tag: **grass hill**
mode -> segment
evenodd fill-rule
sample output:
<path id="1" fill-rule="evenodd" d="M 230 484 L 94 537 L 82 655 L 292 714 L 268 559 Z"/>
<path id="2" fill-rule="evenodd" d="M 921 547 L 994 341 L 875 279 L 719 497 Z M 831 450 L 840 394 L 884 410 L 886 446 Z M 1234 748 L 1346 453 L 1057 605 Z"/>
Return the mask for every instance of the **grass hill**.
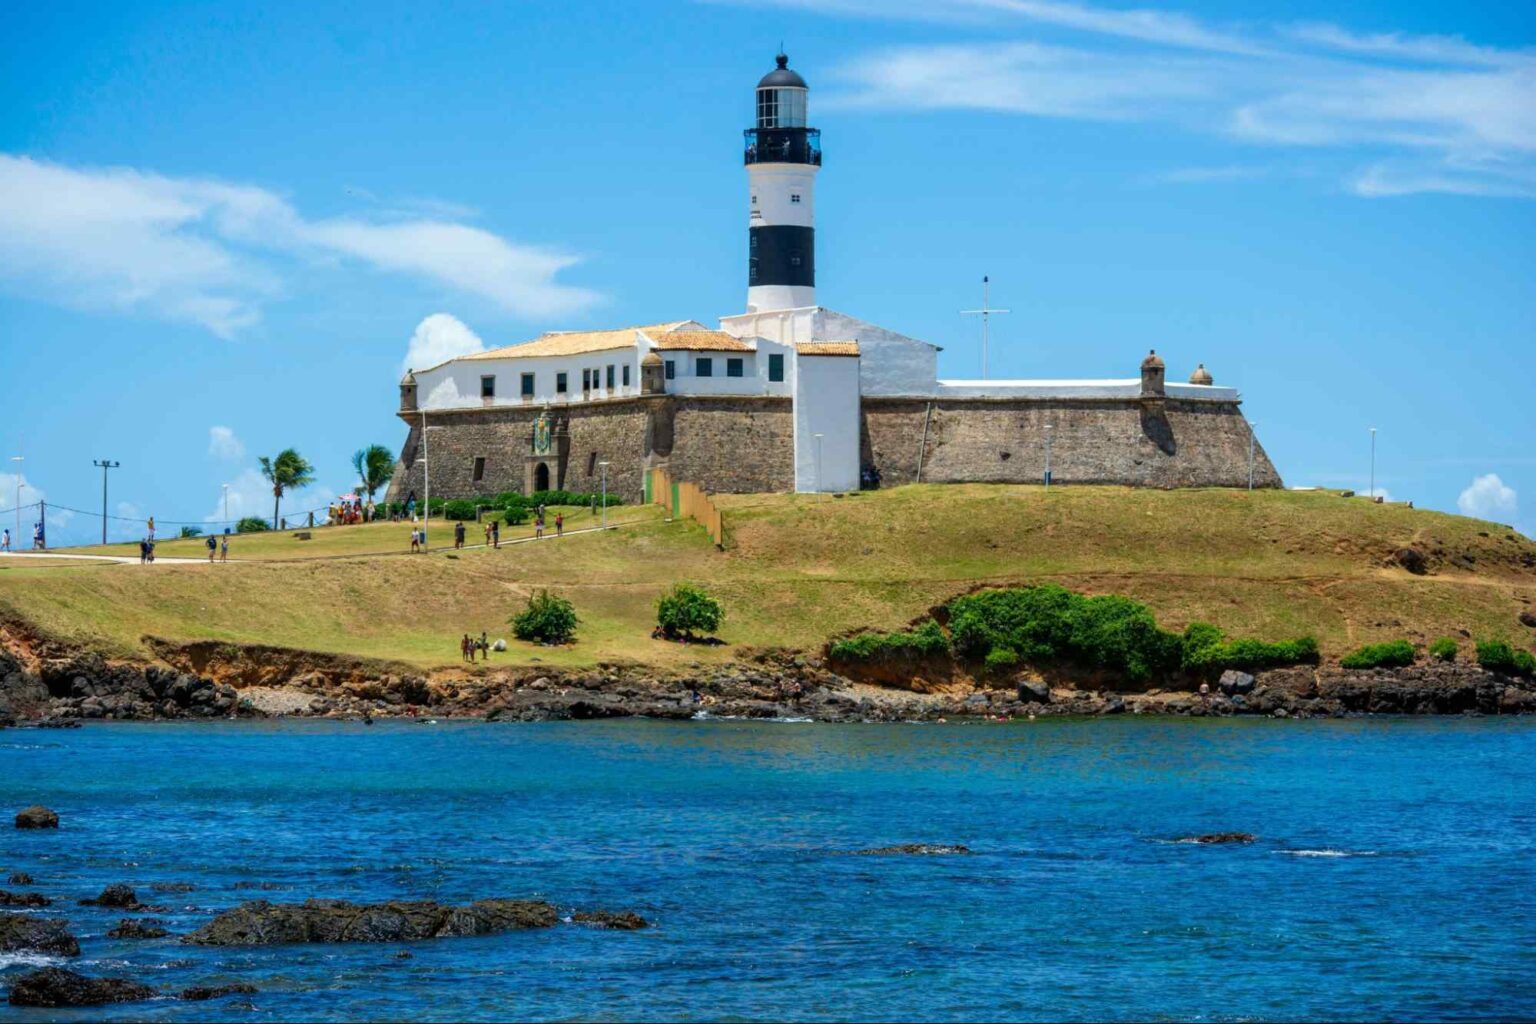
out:
<path id="1" fill-rule="evenodd" d="M 719 551 L 695 523 L 666 521 L 656 507 L 623 509 L 617 530 L 484 550 L 405 555 L 407 527 L 390 524 L 322 529 L 308 542 L 283 533 L 236 541 L 231 564 L 0 563 L 0 619 L 121 656 L 147 656 L 146 635 L 177 641 L 218 640 L 405 661 L 423 667 L 454 666 L 461 632 L 510 637 L 507 619 L 539 587 L 570 597 L 582 618 L 576 645 L 554 650 L 516 643 L 500 663 L 588 664 L 619 660 L 669 664 L 728 659 L 744 645 L 813 649 L 840 632 L 901 626 L 954 594 L 979 586 L 1053 581 L 1084 592 L 1124 594 L 1149 604 L 1168 629 L 1204 619 L 1235 635 L 1274 639 L 1312 633 L 1332 658 L 1363 643 L 1405 638 L 1422 644 L 1440 635 L 1506 638 L 1529 648 L 1536 636 L 1517 616 L 1536 605 L 1536 544 L 1506 526 L 1324 492 L 1161 491 L 1106 487 L 920 485 L 842 497 L 789 495 L 722 496 L 729 544 Z M 725 648 L 686 647 L 650 639 L 656 597 L 676 579 L 701 583 L 726 604 Z M 1411 547 L 1423 556 L 1427 574 L 1414 575 L 1393 561 L 1398 550 Z M 571 529 L 591 524 L 583 510 L 571 517 Z M 440 544 L 450 532 L 434 525 Z"/>

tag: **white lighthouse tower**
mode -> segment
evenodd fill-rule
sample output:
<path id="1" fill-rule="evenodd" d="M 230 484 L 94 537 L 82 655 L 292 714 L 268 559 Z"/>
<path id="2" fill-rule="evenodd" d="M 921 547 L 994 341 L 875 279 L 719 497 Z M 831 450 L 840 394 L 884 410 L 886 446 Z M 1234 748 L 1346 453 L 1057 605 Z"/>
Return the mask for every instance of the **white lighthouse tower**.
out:
<path id="1" fill-rule="evenodd" d="M 745 131 L 745 159 L 749 180 L 749 270 L 748 313 L 815 306 L 814 213 L 814 181 L 821 164 L 820 131 L 807 126 L 807 85 L 802 77 L 787 67 L 788 57 L 780 52 L 776 59 L 777 67 L 761 79 L 756 90 L 756 127 Z"/>

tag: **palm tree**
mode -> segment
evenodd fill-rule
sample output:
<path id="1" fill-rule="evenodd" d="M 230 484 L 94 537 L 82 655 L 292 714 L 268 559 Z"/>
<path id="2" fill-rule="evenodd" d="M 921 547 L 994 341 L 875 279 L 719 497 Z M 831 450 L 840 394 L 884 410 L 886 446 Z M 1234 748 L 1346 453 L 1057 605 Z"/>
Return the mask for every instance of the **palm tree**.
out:
<path id="1" fill-rule="evenodd" d="M 395 470 L 395 459 L 387 447 L 375 444 L 354 453 L 352 463 L 371 502 L 376 491 L 389 483 Z"/>
<path id="2" fill-rule="evenodd" d="M 273 460 L 264 456 L 259 458 L 261 473 L 272 484 L 274 499 L 273 531 L 278 529 L 280 500 L 286 490 L 300 489 L 314 482 L 314 467 L 293 448 L 282 450 Z"/>

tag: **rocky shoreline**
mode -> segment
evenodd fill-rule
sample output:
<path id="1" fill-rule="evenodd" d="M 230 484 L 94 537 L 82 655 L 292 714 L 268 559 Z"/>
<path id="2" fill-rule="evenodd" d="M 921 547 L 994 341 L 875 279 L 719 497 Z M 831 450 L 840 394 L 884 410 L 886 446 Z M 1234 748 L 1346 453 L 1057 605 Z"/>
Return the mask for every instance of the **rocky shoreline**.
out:
<path id="1" fill-rule="evenodd" d="M 1249 674 L 1230 672 L 1205 695 L 1190 681 L 1179 688 L 1119 690 L 1112 681 L 1021 676 L 1010 679 L 913 678 L 905 685 L 861 681 L 835 672 L 820 658 L 781 652 L 751 652 L 729 665 L 695 665 L 674 676 L 636 665 L 608 665 L 579 671 L 538 666 L 418 675 L 405 667 L 321 657 L 306 663 L 299 652 L 288 652 L 287 677 L 268 672 L 253 684 L 247 667 L 224 673 L 220 660 L 199 652 L 197 673 L 167 664 L 113 662 L 93 653 L 32 651 L 0 646 L 0 724 L 66 727 L 90 720 L 143 721 L 280 717 L 361 719 L 390 718 L 480 719 L 503 722 L 639 717 L 676 720 L 701 718 L 804 719 L 830 723 L 1119 715 L 1327 717 L 1362 714 L 1526 714 L 1536 712 L 1536 690 L 1531 682 L 1489 672 L 1468 663 L 1436 663 L 1391 670 L 1346 670 L 1332 666 L 1289 668 Z M 232 647 L 248 663 L 250 653 Z"/>

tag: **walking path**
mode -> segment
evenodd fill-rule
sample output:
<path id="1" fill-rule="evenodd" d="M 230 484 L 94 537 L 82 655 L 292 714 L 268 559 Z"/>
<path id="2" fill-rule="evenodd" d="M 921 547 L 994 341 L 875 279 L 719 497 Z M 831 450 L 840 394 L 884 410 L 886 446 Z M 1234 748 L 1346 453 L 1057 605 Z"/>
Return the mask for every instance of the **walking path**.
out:
<path id="1" fill-rule="evenodd" d="M 136 556 L 119 556 L 67 553 L 49 550 L 40 551 L 20 551 L 0 552 L 0 558 L 53 560 L 58 559 L 105 562 L 117 564 L 136 564 L 141 560 Z M 157 556 L 154 563 L 185 564 L 194 564 L 206 561 L 205 559 L 169 556 Z"/>

